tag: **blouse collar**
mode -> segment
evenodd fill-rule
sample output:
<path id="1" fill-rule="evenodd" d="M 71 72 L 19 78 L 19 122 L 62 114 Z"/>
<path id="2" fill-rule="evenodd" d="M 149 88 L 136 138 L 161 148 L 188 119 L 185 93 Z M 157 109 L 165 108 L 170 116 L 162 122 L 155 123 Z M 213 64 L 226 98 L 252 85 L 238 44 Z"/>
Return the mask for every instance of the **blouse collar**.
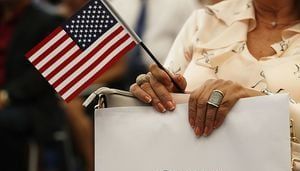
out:
<path id="1" fill-rule="evenodd" d="M 212 11 L 218 19 L 219 19 L 229 26 L 233 24 L 234 22 L 243 21 L 247 21 L 249 22 L 249 26 L 248 31 L 252 31 L 256 27 L 256 23 L 255 10 L 253 3 L 253 0 L 225 0 L 221 2 L 214 5 L 208 6 L 207 5 L 208 10 Z M 300 23 L 299 23 L 283 31 L 283 38 L 286 39 L 296 34 L 300 33 Z"/>

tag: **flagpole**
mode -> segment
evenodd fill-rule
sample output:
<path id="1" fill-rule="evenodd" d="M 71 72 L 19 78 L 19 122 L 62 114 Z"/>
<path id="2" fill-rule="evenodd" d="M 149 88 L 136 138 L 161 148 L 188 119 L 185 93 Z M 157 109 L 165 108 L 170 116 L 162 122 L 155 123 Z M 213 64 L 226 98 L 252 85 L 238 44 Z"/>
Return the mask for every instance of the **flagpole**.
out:
<path id="1" fill-rule="evenodd" d="M 184 92 L 174 79 L 170 72 L 163 66 L 150 50 L 143 42 L 139 36 L 131 29 L 118 13 L 110 3 L 106 0 L 101 0 L 104 4 L 119 21 L 128 31 L 135 40 L 145 51 L 155 63 L 158 67 L 167 73 L 167 74 L 170 78 L 177 90 L 178 89 L 181 93 L 185 93 Z"/>
<path id="2" fill-rule="evenodd" d="M 170 72 L 157 60 L 153 54 L 147 47 L 143 42 L 139 42 L 141 43 L 139 44 L 147 53 L 158 66 L 161 69 L 167 73 L 167 74 L 176 88 L 177 89 L 182 93 L 184 93 L 184 89 L 183 91 L 182 89 L 177 83 L 174 79 Z"/>

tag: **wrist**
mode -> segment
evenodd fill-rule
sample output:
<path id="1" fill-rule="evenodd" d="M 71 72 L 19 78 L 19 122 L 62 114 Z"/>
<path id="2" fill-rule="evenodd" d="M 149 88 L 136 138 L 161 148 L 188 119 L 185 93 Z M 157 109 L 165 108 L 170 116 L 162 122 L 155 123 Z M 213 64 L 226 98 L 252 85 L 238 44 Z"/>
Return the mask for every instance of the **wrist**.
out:
<path id="1" fill-rule="evenodd" d="M 258 91 L 254 89 L 251 89 L 247 88 L 247 91 L 248 97 L 262 96 L 265 95 L 262 91 Z"/>

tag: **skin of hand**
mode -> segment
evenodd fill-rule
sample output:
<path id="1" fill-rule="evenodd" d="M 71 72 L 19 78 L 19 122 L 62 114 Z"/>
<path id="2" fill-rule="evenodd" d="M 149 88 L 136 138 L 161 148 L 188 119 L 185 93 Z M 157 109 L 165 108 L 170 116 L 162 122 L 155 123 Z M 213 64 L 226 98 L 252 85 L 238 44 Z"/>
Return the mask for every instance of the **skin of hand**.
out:
<path id="1" fill-rule="evenodd" d="M 9 105 L 9 101 L 10 101 L 8 94 L 5 90 L 0 90 L 0 110 L 1 110 L 5 108 Z"/>
<path id="2" fill-rule="evenodd" d="M 215 79 L 206 81 L 201 87 L 193 91 L 190 96 L 189 103 L 189 112 L 188 110 L 190 126 L 194 129 L 195 135 L 199 137 L 203 135 L 208 137 L 213 131 L 213 130 L 220 127 L 228 113 L 239 99 L 243 98 L 263 95 L 262 93 L 254 90 L 245 88 L 238 84 L 231 81 L 219 80 Z M 157 111 L 164 113 L 165 112 L 174 110 L 176 105 L 174 102 L 170 93 L 173 92 L 177 92 L 171 80 L 166 73 L 162 70 L 156 65 L 150 65 L 150 73 L 147 74 L 150 76 L 150 81 L 145 83 L 140 86 L 135 83 L 131 86 L 130 90 L 134 96 L 135 96 L 140 100 L 146 103 L 151 103 Z M 220 90 L 224 93 L 224 97 L 222 102 L 218 108 L 207 104 L 212 91 L 218 89 L 216 90 Z M 185 78 L 181 75 L 175 75 L 174 79 L 183 90 L 185 89 L 187 84 Z"/>
<path id="3" fill-rule="evenodd" d="M 264 95 L 264 94 L 255 90 L 249 89 L 231 81 L 227 81 L 219 79 L 218 80 L 209 80 L 204 83 L 201 87 L 197 89 L 192 92 L 189 101 L 189 121 L 192 128 L 194 129 L 195 135 L 199 137 L 203 135 L 208 137 L 213 131 L 221 126 L 230 110 L 231 110 L 238 100 L 242 98 L 258 96 Z M 207 104 L 213 90 L 219 90 L 223 92 L 224 96 L 219 108 L 217 108 L 211 105 Z"/>
<path id="4" fill-rule="evenodd" d="M 131 93 L 135 96 L 140 100 L 146 103 L 151 103 L 156 110 L 163 113 L 167 111 L 172 111 L 175 109 L 176 105 L 170 93 L 173 92 L 179 92 L 176 89 L 167 73 L 162 70 L 156 65 L 151 65 L 149 69 L 150 71 L 148 74 L 150 78 L 149 82 L 144 83 L 140 86 L 135 83 L 130 88 Z M 173 81 L 174 79 L 183 91 L 186 87 L 187 83 L 183 76 L 179 74 L 178 74 L 174 76 L 173 77 Z"/>
<path id="5" fill-rule="evenodd" d="M 0 98 L 0 110 L 4 109 L 6 105 L 4 101 Z"/>

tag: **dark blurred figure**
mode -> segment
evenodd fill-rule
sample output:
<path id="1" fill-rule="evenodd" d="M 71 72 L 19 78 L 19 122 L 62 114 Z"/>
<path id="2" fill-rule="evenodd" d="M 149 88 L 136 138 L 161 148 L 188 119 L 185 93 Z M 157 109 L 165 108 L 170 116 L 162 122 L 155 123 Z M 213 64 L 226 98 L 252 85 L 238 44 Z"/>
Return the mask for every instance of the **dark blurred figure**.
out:
<path id="1" fill-rule="evenodd" d="M 94 162 L 93 157 L 93 123 L 92 119 L 94 110 L 92 106 L 90 115 L 86 113 L 86 109 L 82 105 L 83 101 L 79 96 L 73 100 L 67 104 L 65 104 L 66 110 L 66 119 L 70 133 L 72 144 L 74 148 L 72 152 L 74 152 L 73 157 L 76 161 L 76 168 L 80 167 L 86 171 L 93 171 Z M 75 14 L 88 0 L 34 0 L 35 4 L 36 4 L 42 9 L 50 13 L 59 15 L 66 19 Z M 115 74 L 105 74 L 104 80 L 114 79 L 113 78 Z M 116 71 L 120 74 L 121 72 Z M 116 73 L 114 72 L 108 72 L 111 73 Z"/>
<path id="2" fill-rule="evenodd" d="M 24 54 L 37 44 L 55 28 L 62 20 L 56 17 L 47 14 L 39 10 L 31 4 L 31 0 L 0 0 L 0 171 L 20 171 L 27 170 L 28 157 L 28 140 L 33 139 L 42 146 L 51 142 L 55 132 L 61 129 L 64 118 L 64 112 L 54 91 L 48 83 L 44 80 L 40 74 L 26 59 Z"/>

